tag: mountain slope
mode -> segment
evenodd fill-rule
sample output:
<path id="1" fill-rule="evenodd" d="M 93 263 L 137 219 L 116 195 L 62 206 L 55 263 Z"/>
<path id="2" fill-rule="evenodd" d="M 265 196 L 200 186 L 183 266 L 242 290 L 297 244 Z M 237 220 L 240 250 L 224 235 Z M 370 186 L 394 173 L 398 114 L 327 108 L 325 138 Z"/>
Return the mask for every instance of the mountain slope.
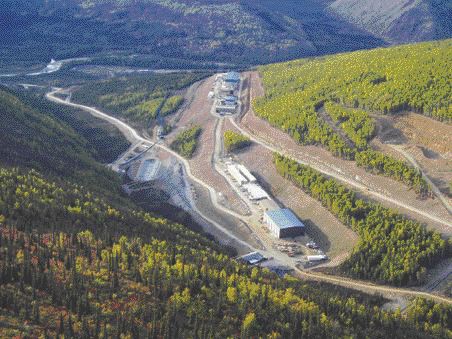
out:
<path id="1" fill-rule="evenodd" d="M 452 121 L 451 102 L 451 39 L 442 41 L 423 43 L 347 53 L 323 57 L 297 60 L 283 63 L 262 66 L 258 69 L 263 80 L 265 95 L 254 100 L 253 105 L 255 114 L 288 133 L 299 144 L 323 146 L 336 156 L 356 161 L 356 165 L 372 173 L 384 175 L 404 183 L 421 195 L 427 196 L 429 188 L 422 174 L 408 163 L 383 152 L 370 143 L 375 134 L 375 122 L 369 112 L 376 114 L 396 114 L 410 110 L 430 116 L 440 120 Z M 325 190 L 321 194 L 322 180 L 319 174 L 286 159 L 280 159 L 279 173 L 291 179 L 326 206 L 346 224 L 359 234 L 361 238 L 352 255 L 346 262 L 346 272 L 363 278 L 403 285 L 423 282 L 422 263 L 428 264 L 425 269 L 434 265 L 433 261 L 421 259 L 423 243 L 437 244 L 427 248 L 425 254 L 436 246 L 438 261 L 450 257 L 448 250 L 451 242 L 442 240 L 439 234 L 427 232 L 421 224 L 411 221 L 399 214 L 394 214 L 377 203 L 371 203 L 374 213 L 367 209 L 364 199 L 354 205 L 355 196 L 353 192 L 348 192 L 352 198 L 341 197 L 341 192 L 348 191 L 334 180 L 325 182 Z M 394 244 L 408 239 L 416 255 L 416 263 L 409 265 L 409 258 L 415 258 L 411 253 L 406 256 L 407 260 L 396 259 L 401 249 L 407 247 Z M 405 266 L 397 273 L 396 267 L 403 262 Z M 328 123 L 328 118 L 335 122 L 335 130 Z M 377 245 L 379 238 L 384 245 Z M 333 185 L 340 187 L 334 190 Z"/>
<path id="2" fill-rule="evenodd" d="M 289 0 L 283 5 L 268 0 L 254 1 L 226 0 L 206 1 L 176 0 L 139 0 L 135 1 L 103 0 L 75 0 L 47 1 L 5 0 L 0 5 L 0 11 L 4 15 L 0 27 L 6 33 L 1 42 L 0 60 L 19 60 L 27 62 L 82 56 L 103 55 L 109 53 L 125 53 L 158 55 L 164 58 L 174 57 L 202 61 L 230 62 L 240 64 L 256 64 L 305 56 L 353 50 L 381 45 L 382 41 L 325 12 L 324 3 L 312 0 L 295 1 Z"/>
<path id="3" fill-rule="evenodd" d="M 94 160 L 97 156 L 96 150 L 82 137 L 66 124 L 54 118 L 49 114 L 42 111 L 37 107 L 43 103 L 34 100 L 34 108 L 6 89 L 0 89 L 0 118 L 1 122 L 0 129 L 0 164 L 4 166 L 19 166 L 29 169 L 34 169 L 55 177 L 67 179 L 87 185 L 92 185 L 100 190 L 117 186 L 111 183 L 119 183 L 116 175 Z M 118 155 L 128 147 L 121 139 L 114 139 L 123 146 L 116 150 Z M 45 107 L 50 111 L 56 108 L 48 103 Z"/>
<path id="4" fill-rule="evenodd" d="M 151 338 L 248 338 L 253 337 L 286 338 L 388 337 L 430 338 L 451 334 L 447 320 L 451 307 L 418 300 L 408 307 L 407 315 L 381 310 L 382 298 L 323 284 L 305 282 L 291 278 L 282 279 L 266 270 L 248 267 L 231 259 L 225 249 L 181 225 L 145 213 L 126 200 L 116 201 L 111 196 L 116 192 L 114 179 L 103 193 L 96 190 L 96 184 L 108 171 L 95 163 L 89 152 L 83 150 L 86 141 L 62 122 L 30 107 L 12 93 L 0 90 L 2 129 L 0 170 L 0 337 L 45 337 L 84 338 L 112 337 Z M 25 153 L 21 156 L 4 158 L 16 149 L 23 149 Z M 70 182 L 83 176 L 90 176 L 92 180 Z M 72 180 L 65 180 L 65 168 Z M 46 171 L 44 175 L 30 167 Z M 55 169 L 51 168 L 54 162 L 60 165 Z M 77 166 L 75 158 L 83 162 Z"/>
<path id="5" fill-rule="evenodd" d="M 452 26 L 451 22 L 452 14 L 452 2 L 445 0 L 381 0 L 377 1 L 373 0 L 336 0 L 329 7 L 329 9 L 356 26 L 388 41 L 397 43 L 408 42 L 414 42 L 452 37 Z"/>

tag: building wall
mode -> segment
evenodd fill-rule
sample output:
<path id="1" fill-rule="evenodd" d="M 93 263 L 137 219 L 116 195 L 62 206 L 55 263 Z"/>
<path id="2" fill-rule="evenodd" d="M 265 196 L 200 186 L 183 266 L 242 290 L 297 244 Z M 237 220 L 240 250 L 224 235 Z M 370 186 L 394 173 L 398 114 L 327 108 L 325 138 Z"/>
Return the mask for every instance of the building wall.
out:
<path id="1" fill-rule="evenodd" d="M 292 227 L 288 228 L 280 229 L 267 214 L 264 214 L 264 221 L 268 226 L 273 236 L 277 237 L 275 238 L 295 237 L 300 235 L 304 235 L 304 227 Z"/>
<path id="2" fill-rule="evenodd" d="M 302 235 L 304 235 L 304 227 L 293 227 L 289 228 L 286 228 L 281 230 L 280 234 L 280 238 L 289 237 L 294 237 Z"/>
<path id="3" fill-rule="evenodd" d="M 277 237 L 275 238 L 280 238 L 280 231 L 279 227 L 275 224 L 271 218 L 266 215 L 268 214 L 264 214 L 264 222 L 266 223 L 270 230 L 273 236 Z"/>

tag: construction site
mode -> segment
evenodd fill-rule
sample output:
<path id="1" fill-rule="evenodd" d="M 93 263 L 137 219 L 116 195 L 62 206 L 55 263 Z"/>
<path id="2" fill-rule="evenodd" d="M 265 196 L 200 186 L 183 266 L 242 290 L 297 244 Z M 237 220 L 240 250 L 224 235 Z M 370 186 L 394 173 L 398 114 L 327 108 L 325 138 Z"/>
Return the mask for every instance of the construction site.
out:
<path id="1" fill-rule="evenodd" d="M 300 274 L 320 268 L 337 267 L 348 257 L 358 240 L 358 235 L 345 225 L 318 201 L 278 174 L 272 162 L 272 152 L 286 154 L 336 179 L 357 191 L 360 196 L 371 198 L 408 216 L 425 223 L 427 227 L 438 231 L 450 237 L 450 214 L 438 199 L 425 201 L 416 200 L 415 194 L 400 183 L 389 178 L 369 173 L 352 162 L 334 157 L 320 146 L 300 146 L 288 135 L 255 115 L 250 104 L 253 99 L 264 94 L 258 72 L 228 72 L 211 76 L 191 86 L 186 92 L 184 99 L 185 103 L 177 112 L 165 118 L 167 123 L 172 125 L 172 130 L 162 139 L 156 128 L 153 137 L 142 137 L 139 132 L 117 119 L 98 111 L 92 113 L 113 122 L 133 144 L 117 161 L 109 165 L 112 169 L 123 174 L 125 178 L 124 191 L 130 194 L 153 187 L 166 193 L 161 199 L 188 212 L 204 229 L 222 243 L 236 248 L 239 255 L 238 259 L 252 265 L 266 267 L 281 275 L 296 270 Z M 193 156 L 187 160 L 168 147 L 179 133 L 191 125 L 198 125 L 202 130 Z M 223 134 L 227 129 L 251 138 L 251 146 L 237 153 L 226 153 L 223 143 Z M 441 272 L 442 278 L 435 288 L 447 280 Z"/>

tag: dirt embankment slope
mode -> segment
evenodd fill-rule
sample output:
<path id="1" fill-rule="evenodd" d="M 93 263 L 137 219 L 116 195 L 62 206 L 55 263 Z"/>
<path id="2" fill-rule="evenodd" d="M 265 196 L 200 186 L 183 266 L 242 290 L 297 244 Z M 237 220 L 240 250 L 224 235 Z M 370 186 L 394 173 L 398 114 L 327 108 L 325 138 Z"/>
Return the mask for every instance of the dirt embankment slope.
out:
<path id="1" fill-rule="evenodd" d="M 328 151 L 318 146 L 303 146 L 298 144 L 286 133 L 272 126 L 266 121 L 256 116 L 251 107 L 249 111 L 244 114 L 239 125 L 245 131 L 269 144 L 273 145 L 278 149 L 283 149 L 289 154 L 327 172 L 334 173 L 335 177 L 340 177 L 343 182 L 353 183 L 357 185 L 367 187 L 367 190 L 362 190 L 360 194 L 377 200 L 387 207 L 393 208 L 410 217 L 425 223 L 430 228 L 435 229 L 447 235 L 451 236 L 451 228 L 440 220 L 444 220 L 450 224 L 452 220 L 448 212 L 438 199 L 432 199 L 422 200 L 418 199 L 416 193 L 401 183 L 386 177 L 368 173 L 362 168 L 357 167 L 355 163 L 335 157 Z M 251 77 L 251 89 L 250 100 L 264 94 L 260 78 L 257 72 L 248 73 Z M 410 209 L 403 207 L 410 205 Z M 399 202 L 396 206 L 393 201 Z M 381 197 L 388 197 L 387 200 Z M 421 214 L 415 211 L 423 212 Z"/>

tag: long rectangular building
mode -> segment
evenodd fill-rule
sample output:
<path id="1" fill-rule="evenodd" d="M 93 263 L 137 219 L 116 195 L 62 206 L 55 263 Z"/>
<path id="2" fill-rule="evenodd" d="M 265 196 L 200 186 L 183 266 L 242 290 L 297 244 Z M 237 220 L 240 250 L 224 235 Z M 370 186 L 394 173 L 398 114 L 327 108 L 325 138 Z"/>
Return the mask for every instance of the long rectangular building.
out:
<path id="1" fill-rule="evenodd" d="M 257 180 L 250 172 L 246 167 L 240 164 L 239 163 L 236 167 L 241 173 L 250 183 L 254 183 L 258 181 Z"/>
<path id="2" fill-rule="evenodd" d="M 243 185 L 243 187 L 247 190 L 250 195 L 250 200 L 257 200 L 268 199 L 269 197 L 266 191 L 264 190 L 258 185 L 254 183 L 248 183 Z"/>
<path id="3" fill-rule="evenodd" d="M 247 183 L 248 180 L 244 177 L 236 167 L 235 165 L 228 165 L 227 167 L 229 172 L 234 179 L 236 181 L 241 185 Z"/>
<path id="4" fill-rule="evenodd" d="M 284 209 L 278 209 L 264 212 L 264 221 L 268 226 L 271 232 L 276 238 L 293 237 L 304 234 L 305 226 L 291 210 L 286 208 Z"/>

